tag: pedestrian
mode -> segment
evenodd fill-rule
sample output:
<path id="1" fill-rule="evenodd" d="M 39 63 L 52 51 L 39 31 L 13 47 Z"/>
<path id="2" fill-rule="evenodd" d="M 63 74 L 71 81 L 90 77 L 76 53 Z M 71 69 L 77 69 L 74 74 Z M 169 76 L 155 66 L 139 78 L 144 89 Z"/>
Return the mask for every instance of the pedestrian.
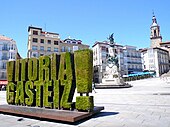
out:
<path id="1" fill-rule="evenodd" d="M 92 89 L 96 94 L 97 92 L 95 90 L 95 82 L 93 82 L 92 85 Z"/>

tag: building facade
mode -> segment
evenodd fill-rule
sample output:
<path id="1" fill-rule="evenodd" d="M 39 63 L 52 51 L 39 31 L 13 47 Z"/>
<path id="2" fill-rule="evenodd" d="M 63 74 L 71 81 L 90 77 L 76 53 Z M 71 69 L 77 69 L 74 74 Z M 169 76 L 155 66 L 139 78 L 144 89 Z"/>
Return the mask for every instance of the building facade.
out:
<path id="1" fill-rule="evenodd" d="M 28 39 L 27 50 L 28 48 L 27 56 L 28 58 L 33 57 L 37 57 L 45 55 L 49 55 L 53 53 L 61 54 L 59 53 L 64 52 L 73 52 L 77 50 L 86 49 L 90 47 L 87 45 L 83 45 L 81 41 L 80 40 L 70 39 L 61 40 L 58 33 L 55 33 L 42 31 L 42 28 L 35 27 L 29 26 L 28 29 Z"/>
<path id="2" fill-rule="evenodd" d="M 134 46 L 129 46 L 127 45 L 123 47 L 123 59 L 124 57 L 123 66 L 125 67 L 121 67 L 124 69 L 121 69 L 125 72 L 123 74 L 125 75 L 137 73 L 144 71 L 142 69 L 142 65 L 141 54 L 139 50 L 136 50 L 138 49 Z"/>
<path id="3" fill-rule="evenodd" d="M 7 76 L 6 63 L 9 61 L 16 60 L 18 51 L 17 48 L 16 43 L 13 39 L 6 37 L 2 35 L 0 35 L 0 90 L 3 86 L 7 85 Z"/>
<path id="4" fill-rule="evenodd" d="M 146 71 L 152 71 L 156 72 L 156 76 L 158 77 L 162 75 L 164 73 L 168 72 L 170 68 L 170 58 L 169 60 L 170 52 L 170 42 L 162 42 L 162 37 L 160 33 L 160 27 L 157 22 L 155 15 L 153 15 L 152 19 L 152 23 L 150 28 L 151 32 L 150 37 L 150 48 L 143 49 L 141 50 L 142 60 L 143 70 Z"/>
<path id="5" fill-rule="evenodd" d="M 141 50 L 142 57 L 143 69 L 145 71 L 151 71 L 156 73 L 156 77 L 158 77 L 164 73 L 168 72 L 170 68 L 169 67 L 169 52 L 167 50 L 160 48 L 156 47 L 154 48 L 150 48 Z"/>
<path id="6" fill-rule="evenodd" d="M 116 44 L 115 46 L 117 50 L 118 56 L 119 67 L 119 71 L 122 76 L 125 75 L 127 75 L 133 73 L 137 73 L 142 71 L 142 67 L 141 56 L 140 52 L 135 48 L 137 47 L 131 46 L 127 46 L 118 45 Z M 98 83 L 101 83 L 102 81 L 102 79 L 106 70 L 107 63 L 107 59 L 109 54 L 109 42 L 105 41 L 103 42 L 97 42 L 92 46 L 93 52 L 93 57 L 94 75 L 94 81 Z"/>

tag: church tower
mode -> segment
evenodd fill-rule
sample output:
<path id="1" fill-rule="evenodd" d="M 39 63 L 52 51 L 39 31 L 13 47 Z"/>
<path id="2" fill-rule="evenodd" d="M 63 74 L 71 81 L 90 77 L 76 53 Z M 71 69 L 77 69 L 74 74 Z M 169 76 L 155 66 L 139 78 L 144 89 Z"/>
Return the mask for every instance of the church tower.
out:
<path id="1" fill-rule="evenodd" d="M 151 27 L 150 28 L 151 32 L 150 37 L 151 45 L 149 45 L 153 48 L 154 47 L 160 47 L 160 42 L 162 42 L 162 37 L 160 33 L 160 27 L 157 23 L 157 21 L 155 15 L 153 14 Z"/>

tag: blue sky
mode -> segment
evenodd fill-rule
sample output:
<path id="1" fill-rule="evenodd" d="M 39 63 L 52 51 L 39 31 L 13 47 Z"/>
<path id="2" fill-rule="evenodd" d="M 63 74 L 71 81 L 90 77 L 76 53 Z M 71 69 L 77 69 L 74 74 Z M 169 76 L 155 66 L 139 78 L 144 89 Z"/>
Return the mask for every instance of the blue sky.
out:
<path id="1" fill-rule="evenodd" d="M 150 43 L 150 26 L 152 22 L 152 11 L 154 10 L 157 20 L 161 30 L 161 34 L 163 37 L 163 41 L 170 41 L 170 8 L 169 10 L 170 0 L 27 0 L 5 0 L 1 1 L 0 14 L 0 34 L 1 34 L 14 39 L 17 43 L 17 45 L 19 52 L 23 58 L 26 58 L 27 51 L 28 29 L 29 25 L 40 27 L 42 27 L 44 31 L 46 25 L 46 31 L 58 33 L 60 34 L 61 39 L 64 39 L 71 35 L 71 38 L 80 39 L 86 44 L 91 46 L 97 41 L 101 41 L 106 40 L 110 33 L 114 33 L 115 40 L 118 44 L 127 45 L 131 45 L 136 46 L 139 48 L 149 47 Z"/>

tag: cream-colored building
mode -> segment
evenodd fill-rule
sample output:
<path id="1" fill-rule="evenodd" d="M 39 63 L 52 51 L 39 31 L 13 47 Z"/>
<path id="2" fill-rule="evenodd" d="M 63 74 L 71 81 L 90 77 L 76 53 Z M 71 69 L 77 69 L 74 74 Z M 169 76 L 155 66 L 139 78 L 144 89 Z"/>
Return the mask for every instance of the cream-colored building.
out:
<path id="1" fill-rule="evenodd" d="M 169 67 L 169 52 L 167 50 L 160 48 L 156 47 L 154 48 L 150 48 L 141 50 L 143 70 L 146 71 L 146 70 L 148 71 L 152 71 L 156 73 L 156 77 L 158 77 L 164 73 L 168 72 L 170 68 Z"/>
<path id="2" fill-rule="evenodd" d="M 158 77 L 162 75 L 164 73 L 168 72 L 170 68 L 169 58 L 170 52 L 170 43 L 168 42 L 162 42 L 162 37 L 160 33 L 160 27 L 157 22 L 155 15 L 153 15 L 152 19 L 152 23 L 150 29 L 151 30 L 150 37 L 150 48 L 146 48 L 141 50 L 142 62 L 144 72 L 145 71 L 152 71 L 156 72 L 156 76 Z"/>
<path id="3" fill-rule="evenodd" d="M 8 37 L 1 35 L 0 36 L 0 89 L 1 91 L 1 87 L 7 85 L 7 75 L 6 64 L 8 61 L 12 61 L 17 59 L 17 54 L 18 50 L 16 44 L 16 42 L 12 39 Z"/>
<path id="4" fill-rule="evenodd" d="M 124 46 L 116 44 L 115 47 L 117 51 L 118 55 L 119 69 L 119 71 L 122 76 L 125 75 L 129 75 L 127 74 L 142 72 L 142 68 L 141 55 L 139 51 L 140 50 L 137 50 L 135 46 L 131 46 L 127 45 Z M 98 83 L 101 83 L 102 81 L 102 79 L 106 70 L 107 63 L 107 59 L 110 54 L 109 53 L 109 48 L 110 46 L 108 41 L 103 41 L 105 42 L 94 42 L 96 43 L 92 46 L 93 52 L 93 57 L 94 75 L 94 81 Z"/>
<path id="5" fill-rule="evenodd" d="M 77 50 L 86 49 L 90 47 L 87 45 L 82 44 L 80 40 L 70 39 L 65 39 L 63 42 L 60 38 L 58 33 L 54 33 L 50 32 L 42 31 L 42 28 L 35 27 L 29 26 L 28 29 L 28 43 L 27 47 L 28 49 L 27 56 L 28 58 L 33 57 L 37 57 L 45 55 L 49 55 L 53 53 L 61 54 L 59 53 L 64 52 L 73 52 Z"/>

